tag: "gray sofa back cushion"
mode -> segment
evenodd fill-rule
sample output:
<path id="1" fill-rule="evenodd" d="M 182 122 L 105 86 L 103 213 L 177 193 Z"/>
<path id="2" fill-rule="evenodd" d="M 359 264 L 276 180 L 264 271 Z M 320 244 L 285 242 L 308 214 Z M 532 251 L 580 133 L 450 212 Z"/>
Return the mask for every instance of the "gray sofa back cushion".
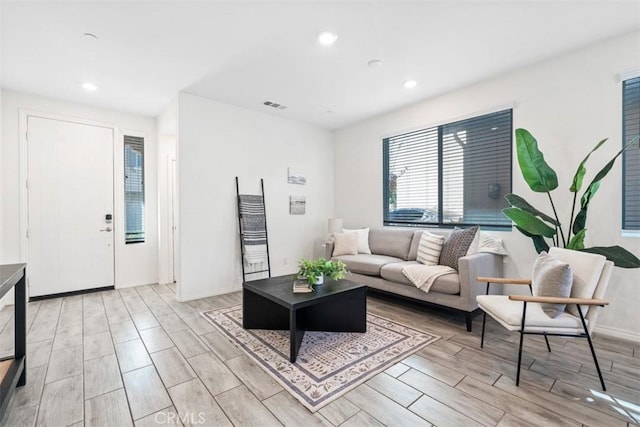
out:
<path id="1" fill-rule="evenodd" d="M 400 230 L 378 229 L 372 229 L 369 233 L 369 245 L 372 253 L 377 254 L 400 258 L 404 260 L 408 260 L 409 252 L 414 235 L 414 230 Z"/>
<path id="2" fill-rule="evenodd" d="M 414 236 L 411 243 L 410 249 L 407 260 L 411 261 L 415 261 L 417 258 L 417 254 L 419 245 L 423 231 L 415 231 Z M 427 231 L 433 234 L 441 235 L 447 237 L 450 232 L 449 230 L 430 229 L 425 231 Z"/>

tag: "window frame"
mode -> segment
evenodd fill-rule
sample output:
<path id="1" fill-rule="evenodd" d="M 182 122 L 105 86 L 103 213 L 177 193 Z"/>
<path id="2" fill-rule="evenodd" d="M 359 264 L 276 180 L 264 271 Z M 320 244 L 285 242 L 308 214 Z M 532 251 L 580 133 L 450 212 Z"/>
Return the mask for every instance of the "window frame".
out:
<path id="1" fill-rule="evenodd" d="M 146 241 L 146 174 L 146 159 L 145 136 L 134 132 L 124 132 L 123 137 L 123 211 L 124 215 L 123 222 L 124 239 L 125 245 L 145 243 Z M 133 144 L 127 142 L 127 138 L 141 140 L 140 145 L 142 149 L 141 156 L 141 183 L 142 191 L 141 231 L 134 233 L 127 232 L 127 194 L 129 193 L 127 190 L 127 148 Z"/>
<path id="2" fill-rule="evenodd" d="M 382 212 L 383 226 L 396 227 L 439 228 L 465 228 L 478 225 L 487 230 L 510 231 L 514 228 L 511 221 L 506 219 L 504 224 L 489 223 L 443 222 L 444 193 L 443 187 L 444 167 L 443 132 L 444 128 L 456 123 L 480 118 L 500 113 L 509 113 L 509 153 L 508 157 L 509 187 L 504 194 L 512 193 L 513 187 L 513 154 L 514 150 L 513 143 L 514 139 L 513 124 L 513 105 L 494 110 L 465 116 L 461 118 L 428 126 L 421 127 L 409 131 L 396 133 L 382 137 L 383 187 Z M 387 219 L 389 212 L 389 198 L 390 194 L 389 183 L 390 164 L 389 151 L 389 143 L 390 139 L 416 132 L 425 132 L 437 128 L 438 139 L 437 143 L 438 149 L 437 157 L 438 173 L 438 222 L 432 222 L 392 220 Z"/>

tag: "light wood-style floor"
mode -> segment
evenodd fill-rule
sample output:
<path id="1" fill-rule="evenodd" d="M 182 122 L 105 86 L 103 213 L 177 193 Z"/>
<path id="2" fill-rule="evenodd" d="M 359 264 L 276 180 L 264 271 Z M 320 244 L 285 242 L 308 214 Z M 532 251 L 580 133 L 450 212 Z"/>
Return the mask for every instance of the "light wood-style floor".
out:
<path id="1" fill-rule="evenodd" d="M 201 311 L 240 303 L 242 294 L 238 293 L 181 303 L 175 301 L 172 288 L 161 284 L 29 303 L 28 310 L 28 384 L 16 391 L 1 425 L 10 426 L 92 426 L 161 425 L 180 417 L 194 425 L 279 425 L 302 426 L 313 424 L 353 426 L 399 425 L 484 426 L 566 425 L 621 426 L 640 422 L 640 345 L 601 338 L 594 340 L 609 392 L 602 393 L 585 340 L 551 338 L 552 353 L 548 353 L 542 339 L 526 337 L 521 387 L 514 386 L 518 334 L 509 334 L 490 320 L 484 351 L 479 348 L 481 316 L 474 321 L 474 333 L 466 333 L 462 317 L 369 297 L 369 311 L 443 337 L 438 341 L 387 370 L 312 415 L 200 316 Z M 13 342 L 12 306 L 0 311 L 0 348 L 5 354 Z"/>

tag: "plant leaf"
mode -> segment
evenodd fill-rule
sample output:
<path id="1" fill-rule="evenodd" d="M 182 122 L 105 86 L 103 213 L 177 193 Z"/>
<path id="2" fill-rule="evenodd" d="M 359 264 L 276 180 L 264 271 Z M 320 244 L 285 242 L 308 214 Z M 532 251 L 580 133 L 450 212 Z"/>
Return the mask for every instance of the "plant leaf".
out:
<path id="1" fill-rule="evenodd" d="M 541 212 L 536 209 L 531 205 L 523 198 L 513 193 L 505 194 L 505 198 L 509 203 L 513 207 L 519 208 L 529 213 L 557 226 L 560 226 L 560 223 L 553 218 Z"/>
<path id="2" fill-rule="evenodd" d="M 586 229 L 582 229 L 575 235 L 572 238 L 567 246 L 568 250 L 569 249 L 579 250 L 584 249 L 584 240 L 586 233 Z"/>
<path id="3" fill-rule="evenodd" d="M 609 260 L 614 262 L 615 266 L 623 268 L 640 268 L 640 259 L 625 249 L 619 246 L 612 246 L 610 247 L 594 247 L 581 249 L 581 251 L 586 252 L 603 255 Z"/>
<path id="4" fill-rule="evenodd" d="M 526 130 L 520 128 L 515 130 L 516 138 L 516 146 L 518 162 L 523 176 L 531 190 L 535 192 L 548 192 L 553 190 L 558 187 L 558 182 L 556 172 L 545 162 L 543 153 L 538 148 L 536 139 Z"/>
<path id="5" fill-rule="evenodd" d="M 591 154 L 603 145 L 609 138 L 605 138 L 596 145 L 586 156 L 580 164 L 574 176 L 571 187 L 570 186 L 570 191 L 574 193 L 580 191 L 581 187 L 582 187 L 583 179 L 586 173 L 586 169 L 585 165 Z"/>
<path id="6" fill-rule="evenodd" d="M 543 221 L 531 214 L 519 208 L 512 207 L 510 208 L 506 208 L 501 211 L 519 227 L 533 235 L 539 235 L 551 238 L 556 234 L 556 230 L 547 225 Z"/>
<path id="7" fill-rule="evenodd" d="M 585 227 L 587 218 L 587 211 L 591 200 L 596 193 L 600 186 L 602 181 L 613 167 L 618 156 L 620 156 L 629 145 L 627 145 L 615 155 L 596 175 L 587 188 L 581 198 L 581 209 L 576 216 L 572 228 L 573 234 L 577 234 Z"/>
<path id="8" fill-rule="evenodd" d="M 543 251 L 549 252 L 549 246 L 546 242 L 543 236 L 537 235 L 533 235 L 527 232 L 521 228 L 517 226 L 516 227 L 520 232 L 526 236 L 531 238 L 534 244 L 537 253 L 541 253 Z"/>

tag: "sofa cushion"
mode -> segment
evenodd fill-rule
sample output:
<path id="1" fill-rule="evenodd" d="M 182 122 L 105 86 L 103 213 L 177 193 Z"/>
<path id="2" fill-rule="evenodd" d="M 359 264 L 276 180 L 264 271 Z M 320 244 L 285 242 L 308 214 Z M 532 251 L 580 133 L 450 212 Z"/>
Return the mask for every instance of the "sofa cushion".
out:
<path id="1" fill-rule="evenodd" d="M 334 243 L 333 256 L 350 255 L 355 255 L 358 253 L 357 248 L 357 234 L 350 232 L 343 233 L 333 233 Z"/>
<path id="2" fill-rule="evenodd" d="M 418 249 L 422 234 L 428 231 L 415 231 L 410 248 L 409 254 L 407 260 L 412 261 L 417 260 L 417 255 Z M 433 229 L 429 229 L 428 233 L 434 234 L 445 237 L 445 241 L 450 231 L 447 230 Z"/>
<path id="3" fill-rule="evenodd" d="M 403 260 L 407 260 L 414 234 L 414 230 L 400 230 L 378 229 L 372 229 L 369 233 L 369 246 L 372 253 L 382 255 L 399 258 Z"/>
<path id="4" fill-rule="evenodd" d="M 366 254 L 371 254 L 371 251 L 369 247 L 369 227 L 361 229 L 342 229 L 343 233 L 351 232 L 356 233 L 357 237 L 357 253 Z"/>
<path id="5" fill-rule="evenodd" d="M 407 285 L 415 288 L 415 285 L 406 278 L 402 272 L 403 267 L 410 264 L 418 264 L 417 261 L 409 261 L 405 262 L 397 262 L 384 265 L 381 269 L 380 273 L 381 277 L 387 280 L 398 283 L 398 285 Z M 454 295 L 459 294 L 460 288 L 459 278 L 458 274 L 447 274 L 436 279 L 429 292 L 437 292 Z"/>
<path id="6" fill-rule="evenodd" d="M 359 254 L 355 255 L 348 255 L 336 256 L 331 259 L 344 262 L 348 271 L 365 275 L 378 276 L 380 275 L 381 268 L 385 265 L 391 263 L 397 263 L 404 260 L 398 258 L 389 256 L 372 254 L 373 255 L 363 254 Z"/>
<path id="7" fill-rule="evenodd" d="M 466 255 L 468 250 L 474 239 L 479 227 L 475 226 L 467 229 L 454 229 L 447 238 L 443 246 L 439 262 L 440 265 L 445 265 L 458 270 L 458 259 Z"/>

